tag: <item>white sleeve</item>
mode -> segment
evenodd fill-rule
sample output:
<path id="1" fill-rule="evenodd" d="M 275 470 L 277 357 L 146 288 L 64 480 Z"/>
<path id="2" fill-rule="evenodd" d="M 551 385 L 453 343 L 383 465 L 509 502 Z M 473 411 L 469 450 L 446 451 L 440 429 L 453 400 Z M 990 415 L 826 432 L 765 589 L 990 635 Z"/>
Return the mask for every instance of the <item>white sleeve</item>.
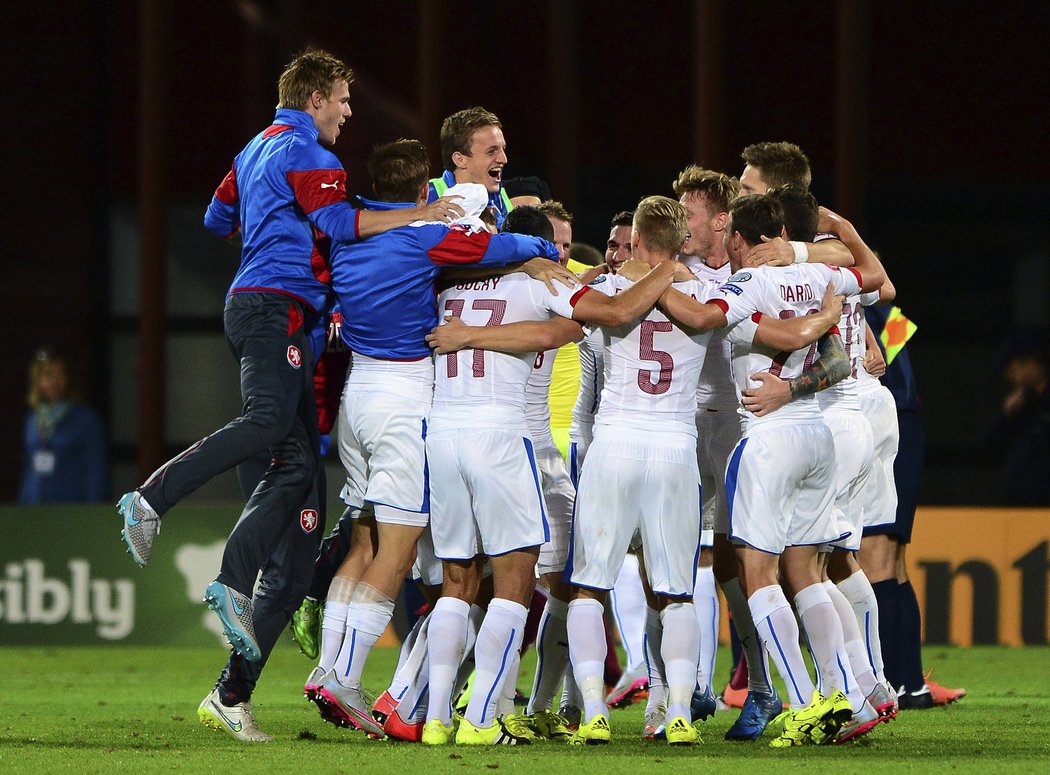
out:
<path id="1" fill-rule="evenodd" d="M 758 326 L 753 317 L 747 317 L 724 330 L 726 339 L 732 343 L 748 347 L 752 347 Z"/>
<path id="2" fill-rule="evenodd" d="M 761 294 L 761 283 L 753 272 L 741 271 L 733 275 L 724 283 L 718 287 L 717 291 L 712 297 L 720 306 L 724 305 L 727 325 L 731 326 L 740 321 L 748 318 L 758 310 L 755 299 Z"/>

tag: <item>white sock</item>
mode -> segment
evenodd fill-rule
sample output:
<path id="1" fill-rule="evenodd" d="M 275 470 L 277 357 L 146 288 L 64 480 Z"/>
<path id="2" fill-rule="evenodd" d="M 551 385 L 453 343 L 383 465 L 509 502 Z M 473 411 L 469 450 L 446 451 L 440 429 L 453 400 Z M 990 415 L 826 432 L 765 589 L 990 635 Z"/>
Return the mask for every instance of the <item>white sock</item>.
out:
<path id="1" fill-rule="evenodd" d="M 694 605 L 690 603 L 674 603 L 665 607 L 660 615 L 663 631 L 661 650 L 668 689 L 667 706 L 667 719 L 683 716 L 691 722 L 690 703 L 696 683 L 699 652 L 699 628 Z"/>
<path id="2" fill-rule="evenodd" d="M 496 716 L 496 708 L 502 688 L 509 675 L 509 671 L 515 661 L 514 655 L 520 648 L 528 610 L 523 606 L 507 599 L 495 598 L 490 602 L 475 644 L 475 677 L 470 699 L 464 717 L 477 727 L 490 727 Z"/>
<path id="3" fill-rule="evenodd" d="M 342 645 L 346 629 L 347 608 L 358 580 L 354 578 L 336 575 L 332 580 L 327 593 L 322 622 L 322 635 L 318 667 L 325 671 L 332 669 Z"/>
<path id="4" fill-rule="evenodd" d="M 646 715 L 659 709 L 666 714 L 667 706 L 667 684 L 665 676 L 665 667 L 662 654 L 663 627 L 659 612 L 647 606 L 646 611 L 644 645 L 648 669 L 649 685 L 649 696 L 646 708 Z"/>
<path id="5" fill-rule="evenodd" d="M 395 677 L 405 664 L 411 654 L 421 630 L 425 625 L 428 616 L 419 617 L 405 638 L 401 645 L 399 652 L 398 661 L 395 667 Z"/>
<path id="6" fill-rule="evenodd" d="M 329 599 L 325 604 L 322 623 L 322 634 L 318 667 L 325 671 L 332 669 L 341 648 L 346 630 L 346 620 L 348 604 L 344 602 L 336 602 Z"/>
<path id="7" fill-rule="evenodd" d="M 855 712 L 861 709 L 864 699 L 855 680 L 845 646 L 841 623 L 825 587 L 819 582 L 807 587 L 797 593 L 794 599 L 796 608 L 810 647 L 822 692 L 826 696 L 840 689 L 849 699 Z"/>
<path id="8" fill-rule="evenodd" d="M 739 577 L 735 577 L 729 581 L 720 585 L 733 618 L 733 623 L 743 650 L 748 668 L 749 691 L 756 691 L 768 694 L 772 692 L 767 654 L 756 632 L 752 612 L 747 599 L 740 585 Z"/>
<path id="9" fill-rule="evenodd" d="M 636 555 L 627 554 L 613 588 L 610 593 L 610 605 L 627 659 L 627 670 L 640 669 L 644 662 L 644 652 L 642 641 L 644 626 L 645 596 L 641 581 L 639 564 Z"/>
<path id="10" fill-rule="evenodd" d="M 428 719 L 439 719 L 447 726 L 452 724 L 452 699 L 458 672 L 465 653 L 467 639 L 469 604 L 456 598 L 442 597 L 437 602 L 430 616 L 427 643 L 427 653 L 429 669 L 429 682 Z"/>
<path id="11" fill-rule="evenodd" d="M 699 629 L 699 659 L 697 671 L 697 684 L 701 687 L 710 686 L 713 679 L 716 654 L 719 617 L 719 601 L 712 567 L 700 567 L 697 572 L 693 598 Z"/>
<path id="12" fill-rule="evenodd" d="M 576 682 L 573 670 L 571 668 L 571 661 L 568 669 L 566 669 L 562 695 L 560 702 L 559 711 L 566 708 L 574 708 L 582 711 L 583 702 L 582 695 Z"/>
<path id="13" fill-rule="evenodd" d="M 861 633 L 866 645 L 867 656 L 877 680 L 886 684 L 886 679 L 879 630 L 879 612 L 877 600 L 870 581 L 862 570 L 859 570 L 837 585 L 850 604 L 857 618 Z"/>
<path id="14" fill-rule="evenodd" d="M 508 665 L 501 689 L 496 709 L 496 717 L 502 717 L 515 713 L 514 699 L 517 692 L 517 683 L 520 667 L 520 650 L 516 650 L 511 653 L 512 660 Z"/>
<path id="15" fill-rule="evenodd" d="M 571 601 L 568 608 L 567 627 L 569 641 L 570 659 L 575 679 L 583 701 L 583 720 L 585 724 L 598 715 L 608 715 L 608 709 L 605 703 L 604 666 L 607 650 L 602 618 L 605 607 L 598 601 L 587 597 Z"/>
<path id="16" fill-rule="evenodd" d="M 842 627 L 845 648 L 853 674 L 858 682 L 860 693 L 866 697 L 876 686 L 877 682 L 870 665 L 853 610 L 846 598 L 832 581 L 826 579 L 823 584 L 834 607 Z"/>
<path id="17" fill-rule="evenodd" d="M 537 659 L 534 678 L 527 713 L 531 714 L 539 710 L 549 709 L 565 674 L 568 663 L 568 641 L 566 620 L 568 611 L 568 603 L 549 596 L 539 623 L 536 645 Z"/>
<path id="18" fill-rule="evenodd" d="M 791 707 L 798 709 L 810 704 L 815 687 L 806 667 L 799 644 L 799 628 L 788 601 L 779 585 L 771 585 L 757 590 L 751 595 L 748 601 L 757 636 L 775 663 L 787 687 Z"/>
<path id="19" fill-rule="evenodd" d="M 388 598 L 384 598 L 375 590 L 359 584 L 354 592 L 354 600 L 348 605 L 346 629 L 342 646 L 333 668 L 340 683 L 348 687 L 360 686 L 361 678 L 368 655 L 390 621 L 394 608 L 394 601 Z"/>
<path id="20" fill-rule="evenodd" d="M 425 718 L 428 704 L 429 662 L 427 657 L 429 624 L 431 615 L 429 614 L 418 622 L 412 631 L 413 636 L 411 648 L 393 678 L 388 692 L 395 699 L 400 717 L 408 723 L 416 723 Z M 411 639 L 407 638 L 402 651 Z"/>
<path id="21" fill-rule="evenodd" d="M 458 697 L 460 693 L 464 691 L 470 678 L 474 674 L 475 664 L 474 648 L 478 632 L 485 616 L 486 610 L 475 604 L 470 607 L 468 617 L 467 636 L 463 660 L 456 678 L 453 697 Z"/>

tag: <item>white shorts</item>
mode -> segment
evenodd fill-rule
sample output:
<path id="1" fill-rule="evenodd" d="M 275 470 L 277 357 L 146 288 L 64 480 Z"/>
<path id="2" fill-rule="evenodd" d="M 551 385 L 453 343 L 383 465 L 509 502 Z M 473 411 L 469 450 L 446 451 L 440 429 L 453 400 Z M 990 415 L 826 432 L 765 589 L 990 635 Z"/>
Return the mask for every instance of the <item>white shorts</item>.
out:
<path id="1" fill-rule="evenodd" d="M 456 429 L 430 432 L 426 441 L 431 481 L 431 526 L 436 557 L 445 560 L 468 560 L 479 554 L 498 556 L 515 550 L 539 546 L 550 539 L 540 480 L 531 440 L 524 426 L 512 430 Z"/>
<path id="2" fill-rule="evenodd" d="M 441 560 L 436 557 L 431 530 L 429 524 L 418 540 L 416 548 L 416 557 L 411 571 L 413 580 L 419 581 L 428 586 L 437 586 L 443 583 L 443 573 Z"/>
<path id="3" fill-rule="evenodd" d="M 586 454 L 593 437 L 592 426 L 587 426 L 587 431 L 574 438 L 571 437 L 568 453 L 568 469 L 571 481 L 578 490 L 579 483 Z"/>
<path id="4" fill-rule="evenodd" d="M 849 531 L 849 535 L 833 544 L 835 548 L 858 551 L 862 535 L 864 514 L 860 494 L 869 478 L 874 457 L 871 425 L 861 412 L 830 409 L 823 412 L 825 421 L 832 433 L 835 445 L 836 466 L 834 510 L 842 532 Z"/>
<path id="5" fill-rule="evenodd" d="M 596 426 L 578 491 L 569 564 L 572 584 L 604 590 L 612 589 L 635 532 L 639 531 L 644 548 L 647 574 L 654 592 L 672 596 L 692 595 L 700 548 L 701 526 L 699 473 L 696 462 L 695 439 L 690 433 L 650 432 Z"/>
<path id="6" fill-rule="evenodd" d="M 893 467 L 899 444 L 899 432 L 896 407 L 893 397 L 887 388 L 881 387 L 873 391 L 862 391 L 859 396 L 863 413 L 868 419 L 873 434 L 874 458 L 870 475 L 862 488 L 858 499 L 862 506 L 865 528 L 895 523 L 897 507 L 897 496 L 894 478 Z"/>
<path id="7" fill-rule="evenodd" d="M 843 537 L 833 516 L 835 469 L 834 441 L 826 423 L 817 422 L 798 425 L 779 425 L 762 429 L 739 442 L 730 459 L 726 475 L 731 539 L 768 553 L 781 554 L 786 546 L 829 543 Z"/>
<path id="8" fill-rule="evenodd" d="M 339 496 L 348 507 L 361 508 L 366 501 L 373 504 L 378 522 L 416 526 L 427 525 L 429 504 L 425 443 L 427 416 L 431 407 L 428 400 L 410 398 L 393 392 L 377 390 L 374 386 L 360 387 L 348 382 L 343 397 L 338 419 L 339 454 L 348 478 Z"/>
<path id="9" fill-rule="evenodd" d="M 549 573 L 559 573 L 564 570 L 568 557 L 573 507 L 576 491 L 567 471 L 564 461 L 557 447 L 544 447 L 535 451 L 537 465 L 541 475 L 541 482 L 550 534 L 550 539 L 541 546 L 536 571 L 541 575 Z"/>
<path id="10" fill-rule="evenodd" d="M 712 545 L 707 533 L 727 534 L 729 528 L 728 509 L 725 486 L 725 473 L 729 458 L 741 437 L 740 417 L 734 409 L 711 410 L 700 408 L 696 413 L 697 441 L 697 457 L 702 487 L 702 511 L 705 536 L 704 546 Z"/>

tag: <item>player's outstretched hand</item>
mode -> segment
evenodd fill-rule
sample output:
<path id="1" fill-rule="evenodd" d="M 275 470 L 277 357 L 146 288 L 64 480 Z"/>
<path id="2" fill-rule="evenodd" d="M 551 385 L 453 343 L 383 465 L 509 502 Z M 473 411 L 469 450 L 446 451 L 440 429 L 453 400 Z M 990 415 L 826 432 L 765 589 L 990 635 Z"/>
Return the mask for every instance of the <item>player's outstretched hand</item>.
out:
<path id="1" fill-rule="evenodd" d="M 449 316 L 445 318 L 445 322 L 433 328 L 430 334 L 425 337 L 427 344 L 438 354 L 445 354 L 457 351 L 465 347 L 469 327 L 458 318 Z"/>
<path id="2" fill-rule="evenodd" d="M 579 285 L 579 280 L 575 274 L 556 261 L 541 257 L 536 257 L 522 264 L 521 269 L 532 278 L 543 281 L 552 295 L 559 295 L 553 281 L 557 280 L 566 287 L 573 288 Z"/>
<path id="3" fill-rule="evenodd" d="M 416 208 L 420 220 L 431 222 L 442 222 L 449 223 L 463 216 L 465 212 L 458 202 L 463 198 L 458 196 L 444 196 L 426 205 Z"/>
<path id="4" fill-rule="evenodd" d="M 767 372 L 758 372 L 751 375 L 751 380 L 761 382 L 757 388 L 748 388 L 742 392 L 742 402 L 745 409 L 760 417 L 765 416 L 780 408 L 791 400 L 790 384 Z"/>
<path id="5" fill-rule="evenodd" d="M 748 254 L 747 261 L 748 266 L 758 266 L 766 264 L 773 266 L 786 266 L 795 263 L 795 254 L 789 242 L 780 237 L 771 238 L 761 235 L 761 243 L 752 247 Z"/>
<path id="6" fill-rule="evenodd" d="M 636 282 L 644 277 L 651 271 L 651 267 L 647 264 L 634 258 L 627 260 L 620 265 L 616 271 L 617 274 L 633 282 Z"/>

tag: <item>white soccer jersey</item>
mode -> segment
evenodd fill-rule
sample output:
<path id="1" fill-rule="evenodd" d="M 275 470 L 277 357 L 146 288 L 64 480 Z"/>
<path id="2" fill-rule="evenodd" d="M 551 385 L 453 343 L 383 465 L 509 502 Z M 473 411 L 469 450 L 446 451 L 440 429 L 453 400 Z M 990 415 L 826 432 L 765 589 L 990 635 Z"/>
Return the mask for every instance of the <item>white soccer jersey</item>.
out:
<path id="1" fill-rule="evenodd" d="M 435 364 L 435 386 L 432 422 L 451 420 L 463 427 L 491 426 L 494 417 L 506 417 L 516 420 L 523 419 L 526 407 L 525 389 L 536 359 L 536 353 L 510 354 L 478 349 L 467 349 L 437 357 Z M 586 291 L 586 287 L 560 288 L 556 296 L 542 283 L 522 274 L 511 275 L 461 283 L 443 292 L 438 299 L 439 314 L 458 316 L 468 325 L 483 326 L 514 322 L 546 320 L 556 314 L 570 318 L 576 299 Z"/>
<path id="2" fill-rule="evenodd" d="M 711 333 L 688 334 L 655 307 L 645 318 L 618 328 L 602 327 L 604 343 L 604 383 L 595 424 L 653 430 L 685 431 L 695 436 L 696 389 Z M 695 280 L 675 284 L 675 288 L 703 303 L 715 294 L 712 284 Z M 615 291 L 627 288 L 631 282 L 619 276 L 611 276 L 609 281 Z"/>
<path id="3" fill-rule="evenodd" d="M 553 349 L 536 353 L 533 360 L 533 367 L 525 387 L 526 407 L 526 418 L 530 435 L 536 448 L 543 449 L 555 446 L 551 430 L 551 421 L 549 397 L 552 380 L 552 373 L 558 349 Z"/>
<path id="4" fill-rule="evenodd" d="M 724 330 L 715 330 L 712 334 L 697 390 L 698 411 L 708 409 L 734 411 L 739 407 L 739 400 L 732 375 L 731 362 L 731 344 L 727 339 Z M 720 285 L 730 278 L 731 270 L 728 263 L 716 269 L 709 267 L 700 260 L 690 256 L 683 262 L 699 279 Z"/>
<path id="5" fill-rule="evenodd" d="M 591 441 L 594 418 L 599 406 L 601 393 L 604 383 L 604 339 L 600 328 L 585 328 L 585 338 L 578 343 L 580 367 L 580 387 L 572 412 L 572 420 L 569 432 L 570 439 L 574 441 Z"/>
<path id="6" fill-rule="evenodd" d="M 779 352 L 753 343 L 755 320 L 763 314 L 785 319 L 819 312 L 825 288 L 831 283 L 835 294 L 850 295 L 859 291 L 860 275 L 851 269 L 842 270 L 821 264 L 796 264 L 784 267 L 763 266 L 737 272 L 720 288 L 715 301 L 725 311 L 729 328 L 727 335 L 733 346 L 733 376 L 739 392 L 758 385 L 749 378 L 754 373 L 765 371 L 786 380 L 799 376 L 817 357 L 816 344 L 800 350 Z M 801 396 L 767 416 L 757 417 L 741 408 L 739 412 L 744 419 L 744 435 L 757 426 L 816 421 L 820 419 L 819 408 L 813 396 Z"/>
<path id="7" fill-rule="evenodd" d="M 832 407 L 847 411 L 860 411 L 857 389 L 858 372 L 863 370 L 863 362 L 866 351 L 865 333 L 866 327 L 860 293 L 848 296 L 843 304 L 838 328 L 846 356 L 850 363 L 850 373 L 841 381 L 817 393 L 817 401 L 823 411 Z"/>

